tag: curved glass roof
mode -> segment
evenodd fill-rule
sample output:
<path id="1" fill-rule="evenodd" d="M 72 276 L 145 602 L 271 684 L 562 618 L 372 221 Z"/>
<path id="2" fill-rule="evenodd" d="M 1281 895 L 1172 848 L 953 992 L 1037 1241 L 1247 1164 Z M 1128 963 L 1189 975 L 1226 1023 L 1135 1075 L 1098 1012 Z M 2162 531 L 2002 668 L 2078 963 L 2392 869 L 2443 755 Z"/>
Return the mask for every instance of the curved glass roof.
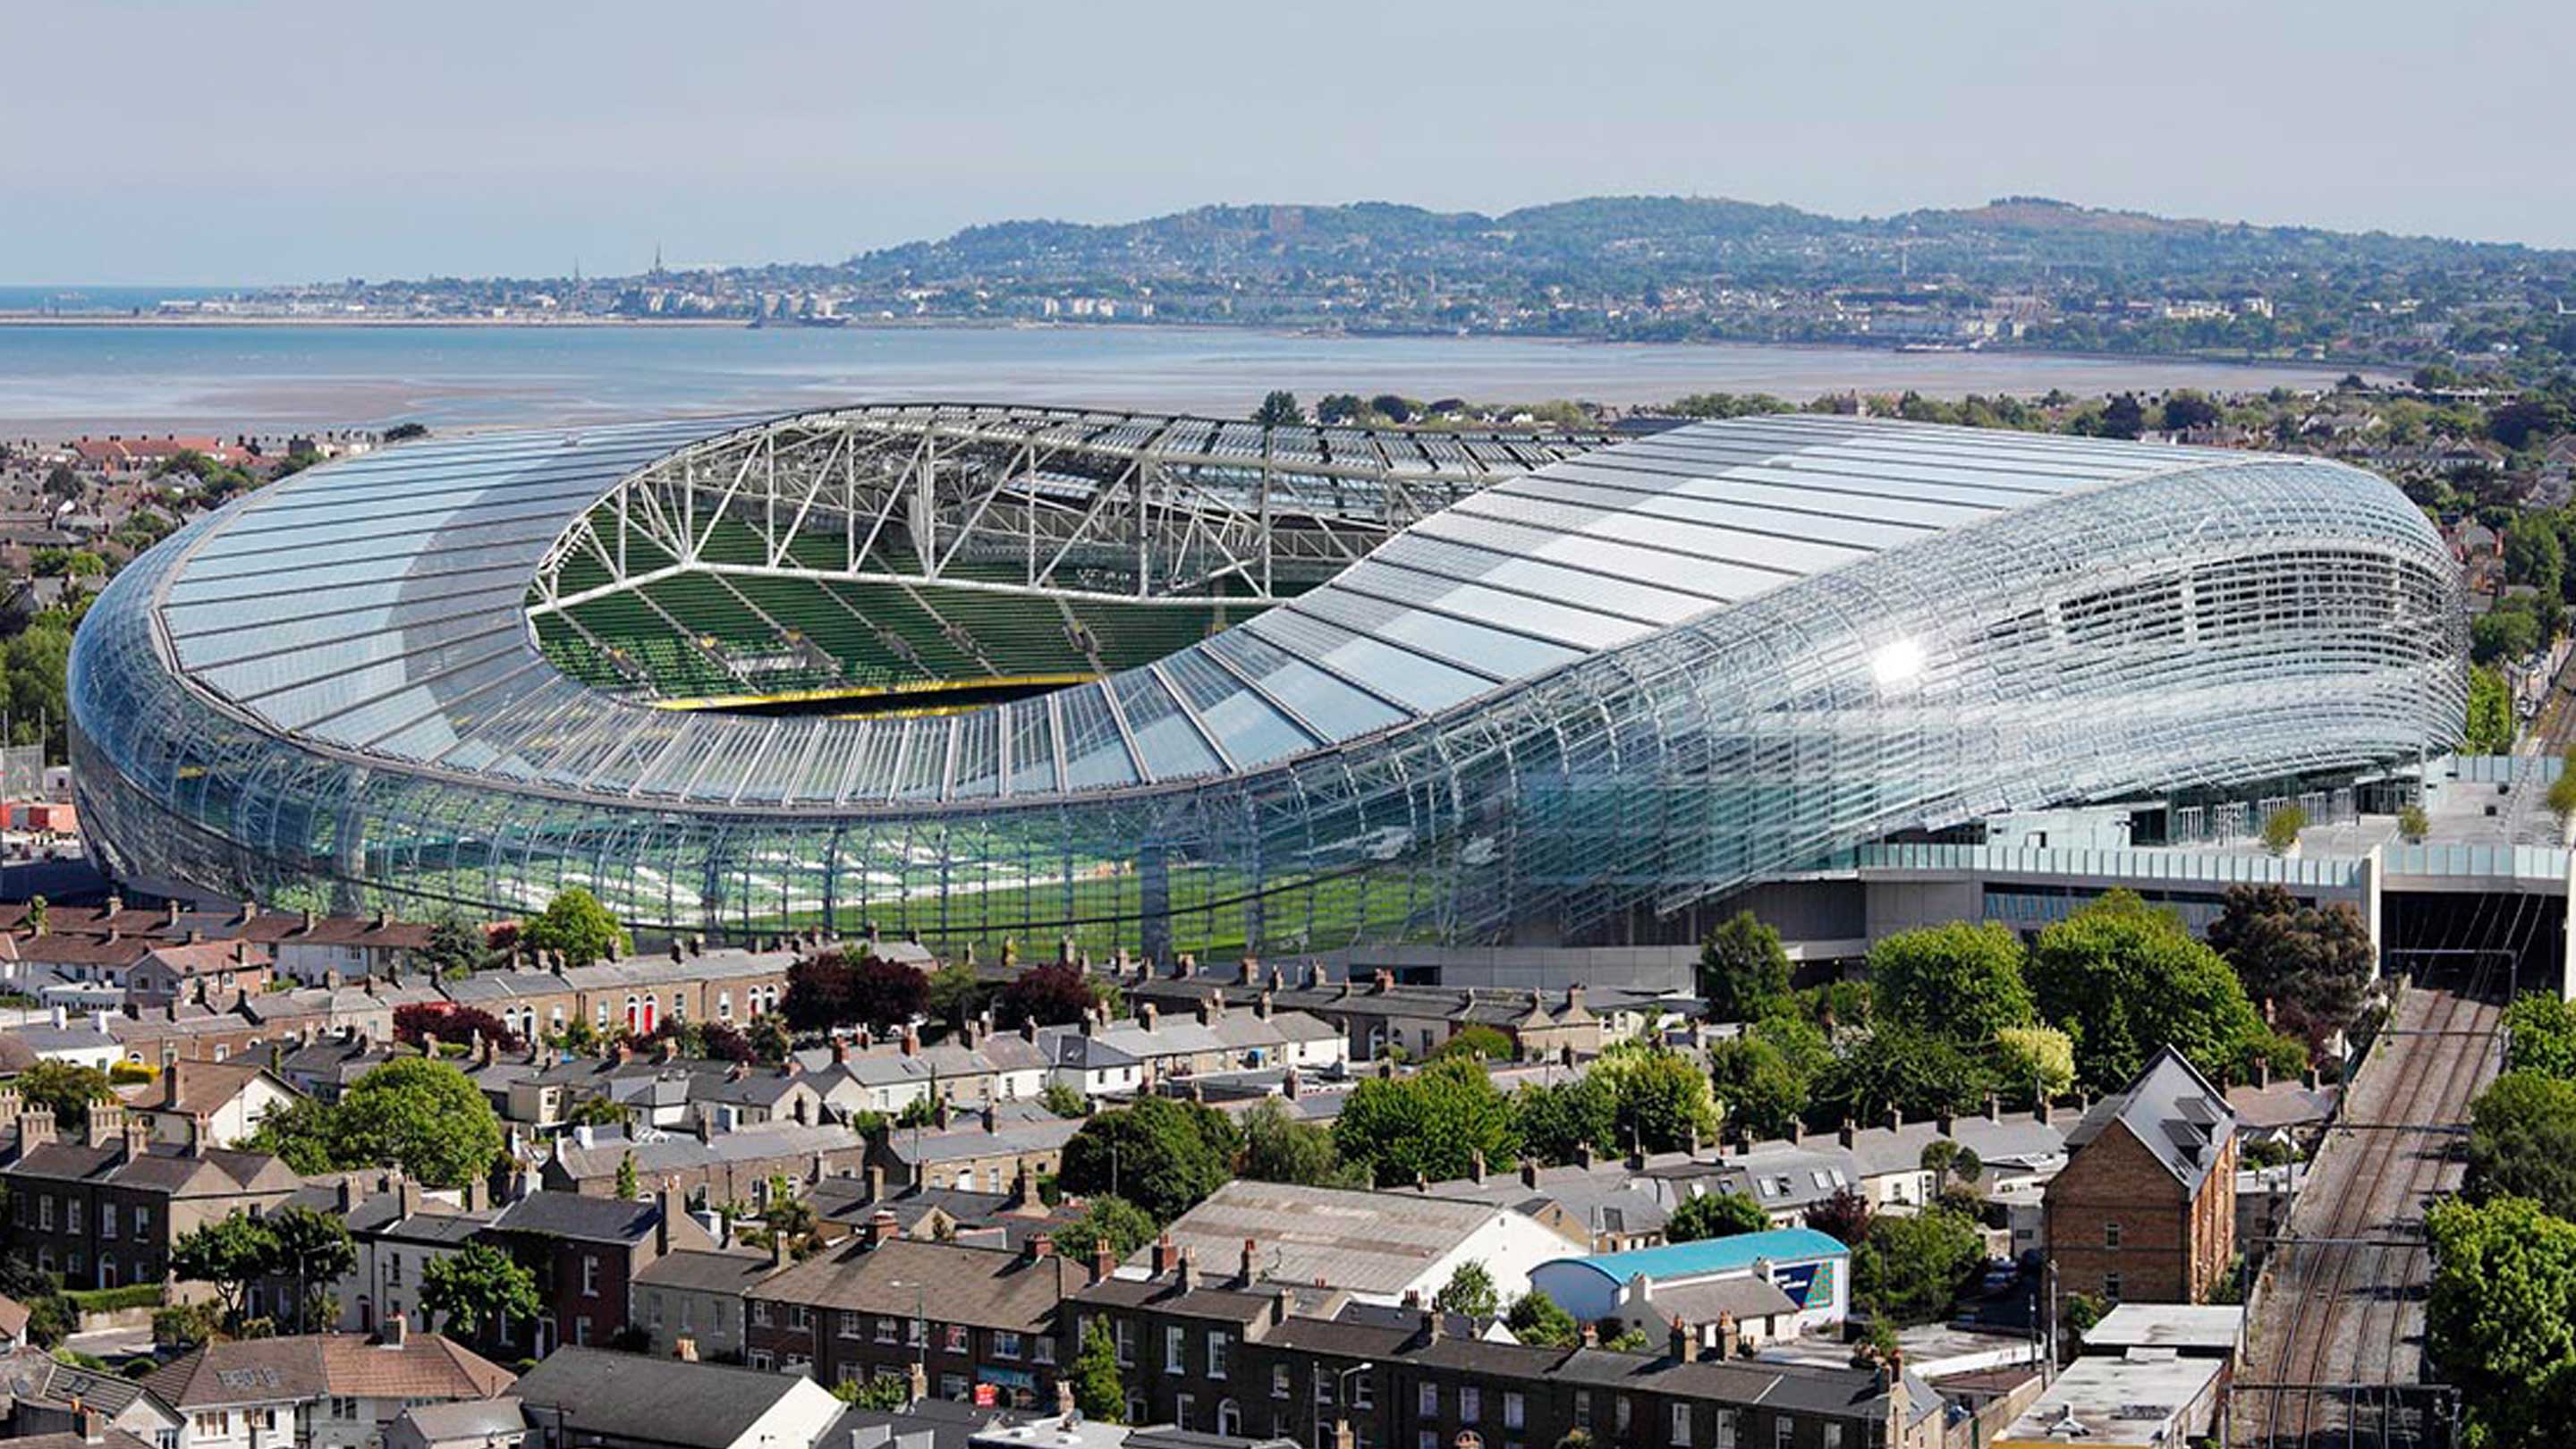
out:
<path id="1" fill-rule="evenodd" d="M 1309 429 L 1273 431 L 1270 453 L 1383 469 L 1508 475 L 1394 536 L 1345 573 L 1243 624 L 1149 666 L 1043 695 L 957 714 L 883 719 L 770 718 L 654 709 L 597 692 L 560 674 L 538 651 L 523 608 L 530 579 L 549 548 L 594 503 L 646 463 L 759 420 L 708 419 L 426 441 L 313 469 L 238 502 L 192 539 L 157 604 L 160 638 L 182 677 L 226 708 L 280 734 L 405 770 L 461 775 L 583 796 L 721 809 L 845 809 L 940 800 L 990 800 L 1185 782 L 1270 763 L 1441 714 L 1495 691 L 1815 573 L 2045 498 L 2160 472 L 2246 464 L 2242 454 L 1795 415 L 1698 424 L 1549 463 L 1544 443 Z M 948 409 L 969 424 L 1132 438 L 1136 448 L 1257 451 L 1266 444 L 1246 425 L 1121 415 Z"/>

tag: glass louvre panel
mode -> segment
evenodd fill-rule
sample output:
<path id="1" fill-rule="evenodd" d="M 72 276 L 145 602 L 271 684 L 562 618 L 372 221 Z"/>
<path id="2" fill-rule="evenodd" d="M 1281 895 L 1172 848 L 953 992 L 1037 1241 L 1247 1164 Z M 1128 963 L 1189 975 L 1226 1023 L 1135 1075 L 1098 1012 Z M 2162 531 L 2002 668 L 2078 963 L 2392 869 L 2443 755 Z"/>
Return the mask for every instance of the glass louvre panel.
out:
<path id="1" fill-rule="evenodd" d="M 796 793 L 800 800 L 819 802 L 836 801 L 870 729 L 867 725 L 832 722 L 826 727 L 822 744 L 811 756 Z"/>
<path id="2" fill-rule="evenodd" d="M 1375 556 L 1376 560 L 1549 599 L 1565 600 L 1658 624 L 1674 622 L 1712 608 L 1715 602 L 1702 594 L 1658 588 L 1631 579 L 1583 572 L 1482 547 L 1432 538 L 1418 528 L 1384 545 Z"/>
<path id="3" fill-rule="evenodd" d="M 955 721 L 952 715 L 913 720 L 899 797 L 911 800 L 937 799 L 944 786 L 949 760 L 951 734 Z"/>
<path id="4" fill-rule="evenodd" d="M 300 729 L 366 701 L 397 691 L 415 682 L 498 657 L 527 658 L 520 636 L 508 631 L 497 631 L 411 656 L 388 660 L 273 691 L 255 700 L 260 713 L 286 728 Z"/>
<path id="5" fill-rule="evenodd" d="M 173 604 L 191 605 L 303 595 L 329 599 L 341 588 L 383 581 L 388 571 L 383 560 L 323 567 L 303 566 L 241 571 L 236 576 L 215 568 L 203 573 L 194 571 L 170 588 L 169 597 Z M 426 589 L 436 579 L 476 579 L 505 571 L 523 583 L 530 560 L 525 558 L 497 558 L 414 566 L 403 570 L 404 583 Z"/>
<path id="6" fill-rule="evenodd" d="M 1491 491 L 1460 505 L 1459 512 L 1591 538 L 1624 543 L 1775 572 L 1801 574 L 1834 567 L 1865 555 L 1872 550 L 1858 546 L 1807 541 L 1772 532 L 1757 533 L 1723 525 L 1621 510 L 1570 504 Z"/>
<path id="7" fill-rule="evenodd" d="M 1245 626 L 1301 659 L 1313 662 L 1381 697 L 1405 704 L 1426 714 L 1484 692 L 1496 682 L 1416 653 L 1284 609 L 1267 613 Z"/>
<path id="8" fill-rule="evenodd" d="M 1013 702 L 1008 708 L 1011 755 L 1010 789 L 1013 794 L 1051 793 L 1058 788 L 1053 735 L 1044 698 Z"/>
<path id="9" fill-rule="evenodd" d="M 808 750 L 815 742 L 817 733 L 805 721 L 774 721 L 766 748 L 734 797 L 740 803 L 774 803 L 784 800 L 800 777 Z"/>
<path id="10" fill-rule="evenodd" d="M 1764 535 L 1784 535 L 1872 551 L 1914 541 L 1933 529 L 1930 524 L 1913 526 L 1831 514 L 1817 508 L 1789 506 L 1791 500 L 1733 502 L 1660 490 L 1638 492 L 1567 479 L 1526 478 L 1482 496 L 1489 498 L 1504 496 L 1576 507 L 1625 510 L 1643 518 L 1668 518 L 1721 529 L 1740 529 Z"/>
<path id="11" fill-rule="evenodd" d="M 998 745 L 998 711 L 980 710 L 959 718 L 956 754 L 949 789 L 950 798 L 988 798 L 997 794 L 1001 772 Z"/>
<path id="12" fill-rule="evenodd" d="M 1704 472 L 1688 472 L 1625 459 L 1598 458 L 1571 463 L 1550 472 L 1573 482 L 1646 489 L 1671 496 L 1774 504 L 1940 527 L 1968 525 L 2024 501 L 2014 495 L 1870 473 L 1845 474 L 1815 469 L 1756 465 L 1716 466 Z"/>
<path id="13" fill-rule="evenodd" d="M 528 669 L 469 698 L 449 697 L 418 719 L 375 740 L 369 747 L 398 758 L 423 761 L 452 755 L 461 742 L 480 737 L 506 739 L 513 719 L 525 728 L 541 722 L 544 714 L 561 709 L 565 701 L 559 687 L 570 683 L 530 660 Z M 479 763 L 469 766 L 450 758 L 447 762 L 463 768 L 478 768 L 496 761 L 503 751 L 488 742 L 468 757 Z"/>
<path id="14" fill-rule="evenodd" d="M 1192 650 L 1168 658 L 1159 666 L 1240 767 L 1273 761 L 1312 747 L 1317 741 L 1247 687 Z"/>
<path id="15" fill-rule="evenodd" d="M 1385 562 L 1384 551 L 1335 580 L 1334 592 L 1412 605 L 1541 636 L 1583 652 L 1611 647 L 1637 637 L 1652 627 L 1647 623 L 1524 594 L 1514 594 L 1476 584 L 1466 584 Z"/>
<path id="16" fill-rule="evenodd" d="M 528 671 L 543 671 L 542 663 L 514 650 L 492 655 L 449 672 L 436 679 L 358 704 L 306 727 L 315 738 L 354 747 L 368 746 L 378 737 L 443 706 L 447 701 L 459 699 Z"/>
<path id="17" fill-rule="evenodd" d="M 1124 740 L 1100 686 L 1086 684 L 1057 694 L 1064 737 L 1066 789 L 1081 789 L 1136 782 L 1135 771 Z"/>
<path id="18" fill-rule="evenodd" d="M 891 797 L 896 787 L 896 773 L 908 721 L 886 720 L 872 724 L 869 736 L 854 762 L 854 767 L 845 791 L 845 799 L 854 803 L 881 801 Z"/>
<path id="19" fill-rule="evenodd" d="M 472 650 L 478 641 L 516 640 L 520 633 L 508 622 L 487 613 L 418 626 L 398 633 L 377 633 L 339 642 L 269 653 L 235 663 L 202 669 L 201 678 L 234 699 L 255 700 L 268 693 L 325 676 L 352 676 L 364 668 L 401 657 L 434 660 L 449 658 L 460 647 Z"/>
<path id="20" fill-rule="evenodd" d="M 1217 636 L 1203 647 L 1256 683 L 1299 718 L 1336 740 L 1349 739 L 1398 722 L 1404 717 L 1394 706 L 1253 636 L 1247 625 Z"/>
<path id="21" fill-rule="evenodd" d="M 1743 599 L 1775 587 L 1787 577 L 1777 572 L 1659 552 L 1652 549 L 1577 536 L 1451 512 L 1428 518 L 1415 527 L 1427 535 L 1577 568 L 1608 579 L 1635 579 L 1716 602 Z"/>
<path id="22" fill-rule="evenodd" d="M 714 746 L 694 775 L 684 780 L 674 778 L 671 788 L 694 800 L 720 804 L 733 802 L 764 747 L 769 728 L 756 727 L 728 729 L 715 733 Z"/>
<path id="23" fill-rule="evenodd" d="M 1110 684 L 1148 770 L 1158 780 L 1180 778 L 1213 772 L 1220 762 L 1159 681 L 1150 672 L 1136 671 L 1116 676 Z"/>
<path id="24" fill-rule="evenodd" d="M 702 731 L 691 731 L 684 726 L 663 751 L 641 767 L 634 777 L 634 792 L 644 796 L 675 797 L 684 793 L 721 750 L 726 741 Z"/>
<path id="25" fill-rule="evenodd" d="M 390 630 L 404 630 L 480 613 L 487 621 L 498 612 L 515 610 L 525 590 L 518 584 L 401 601 L 405 587 L 399 583 L 380 586 L 385 602 L 369 605 L 364 590 L 344 590 L 333 611 L 272 618 L 278 609 L 251 611 L 238 604 L 173 610 L 171 635 L 182 663 L 192 668 L 206 668 L 245 657 L 347 639 Z"/>
<path id="26" fill-rule="evenodd" d="M 1290 612 L 1306 613 L 1353 632 L 1378 637 L 1446 662 L 1464 665 L 1490 676 L 1515 679 L 1582 658 L 1580 650 L 1443 616 L 1426 614 L 1336 590 L 1320 590 L 1288 606 Z"/>

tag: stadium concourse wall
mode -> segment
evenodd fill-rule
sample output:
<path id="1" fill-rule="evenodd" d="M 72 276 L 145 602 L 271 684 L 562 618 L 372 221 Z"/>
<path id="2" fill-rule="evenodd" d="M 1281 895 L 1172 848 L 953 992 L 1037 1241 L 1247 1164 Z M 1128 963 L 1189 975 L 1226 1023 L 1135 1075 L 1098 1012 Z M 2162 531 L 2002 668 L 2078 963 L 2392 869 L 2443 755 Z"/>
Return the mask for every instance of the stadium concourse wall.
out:
<path id="1" fill-rule="evenodd" d="M 2254 458 L 2166 470 L 2043 499 L 1833 567 L 1438 711 L 1262 766 L 1174 782 L 992 801 L 860 804 L 829 812 L 625 801 L 413 769 L 282 733 L 190 686 L 168 662 L 151 607 L 203 521 L 118 575 L 82 628 L 71 684 L 80 806 L 110 872 L 153 887 L 423 917 L 517 913 L 578 884 L 636 926 L 751 935 L 810 924 L 916 931 L 947 948 L 1075 942 L 1081 949 L 1291 955 L 1369 943 L 1566 944 L 1636 911 L 1668 912 L 1908 829 L 1945 827 L 2015 810 L 2360 771 L 2438 750 L 2457 736 L 2465 708 L 2465 627 L 2457 569 L 2423 515 L 2385 482 L 2346 468 Z"/>

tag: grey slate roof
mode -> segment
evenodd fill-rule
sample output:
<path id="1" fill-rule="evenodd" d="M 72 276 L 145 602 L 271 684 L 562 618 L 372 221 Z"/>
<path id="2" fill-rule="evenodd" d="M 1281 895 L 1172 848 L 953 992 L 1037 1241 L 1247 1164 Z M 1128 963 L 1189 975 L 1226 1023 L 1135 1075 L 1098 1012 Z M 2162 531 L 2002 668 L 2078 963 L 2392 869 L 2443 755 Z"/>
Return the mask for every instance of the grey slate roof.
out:
<path id="1" fill-rule="evenodd" d="M 603 1351 L 568 1345 L 560 1348 L 520 1379 L 515 1389 L 534 1423 L 550 1427 L 559 1424 L 570 1434 L 716 1448 L 733 1444 L 757 1421 L 808 1380 L 804 1376 Z"/>
<path id="2" fill-rule="evenodd" d="M 651 1197 L 631 1201 L 540 1189 L 506 1208 L 492 1225 L 496 1231 L 517 1232 L 587 1241 L 634 1244 L 652 1232 L 659 1218 L 659 1207 Z"/>
<path id="3" fill-rule="evenodd" d="M 2221 1091 L 2198 1072 L 2177 1050 L 2167 1045 L 2124 1091 L 2097 1103 L 2065 1138 L 2070 1152 L 2090 1142 L 2116 1122 L 2138 1140 L 2177 1180 L 2194 1192 L 2216 1163 L 2222 1148 L 2233 1136 L 2237 1119 Z"/>

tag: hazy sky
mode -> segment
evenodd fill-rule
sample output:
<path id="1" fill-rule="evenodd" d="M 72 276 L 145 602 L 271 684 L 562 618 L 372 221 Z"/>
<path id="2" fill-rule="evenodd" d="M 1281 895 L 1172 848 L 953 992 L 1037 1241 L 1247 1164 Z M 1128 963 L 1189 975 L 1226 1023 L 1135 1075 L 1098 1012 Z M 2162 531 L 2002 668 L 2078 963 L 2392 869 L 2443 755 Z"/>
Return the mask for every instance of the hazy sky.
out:
<path id="1" fill-rule="evenodd" d="M 2576 4 L 2044 0 L 1756 5 L 1292 0 L 1288 4 L 799 0 L 440 0 L 432 5 L 340 0 L 0 0 L 0 283 L 168 283 L 641 269 L 658 241 L 671 262 L 836 259 L 866 248 L 1015 216 L 1117 221 L 1213 201 L 1389 200 L 1484 211 L 1605 192 L 1723 195 L 1864 215 L 2025 193 L 2178 214 L 2576 245 L 2576 197 L 2565 150 L 2576 127 Z"/>

